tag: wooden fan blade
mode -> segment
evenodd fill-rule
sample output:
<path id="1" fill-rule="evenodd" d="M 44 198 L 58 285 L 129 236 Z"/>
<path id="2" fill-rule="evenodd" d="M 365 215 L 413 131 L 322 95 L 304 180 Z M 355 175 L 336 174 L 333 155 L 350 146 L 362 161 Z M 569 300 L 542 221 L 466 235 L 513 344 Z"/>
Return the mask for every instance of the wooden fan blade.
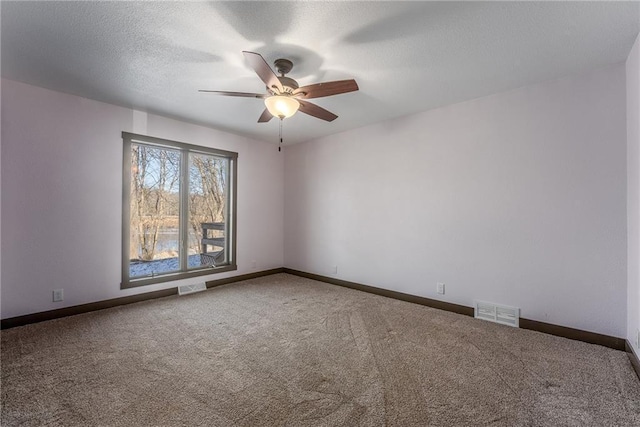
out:
<path id="1" fill-rule="evenodd" d="M 265 109 L 261 115 L 258 120 L 258 123 L 264 123 L 270 121 L 273 117 L 271 113 L 265 107 Z"/>
<path id="2" fill-rule="evenodd" d="M 238 92 L 221 91 L 205 90 L 199 90 L 199 92 L 211 93 L 219 95 L 228 96 L 240 97 L 261 98 L 265 98 L 268 96 L 265 94 L 248 93 Z"/>
<path id="3" fill-rule="evenodd" d="M 320 107 L 315 104 L 308 102 L 299 101 L 300 104 L 299 111 L 317 118 L 330 122 L 336 119 L 338 116 Z"/>
<path id="4" fill-rule="evenodd" d="M 283 87 L 277 76 L 261 55 L 253 52 L 243 51 L 243 53 L 250 65 L 266 85 L 270 89 L 275 89 L 280 92 L 283 92 Z"/>
<path id="5" fill-rule="evenodd" d="M 301 87 L 294 91 L 294 97 L 301 99 L 307 99 L 323 97 L 346 93 L 359 90 L 359 88 L 355 80 L 351 79 L 349 80 L 345 80 L 328 82 L 315 84 Z"/>

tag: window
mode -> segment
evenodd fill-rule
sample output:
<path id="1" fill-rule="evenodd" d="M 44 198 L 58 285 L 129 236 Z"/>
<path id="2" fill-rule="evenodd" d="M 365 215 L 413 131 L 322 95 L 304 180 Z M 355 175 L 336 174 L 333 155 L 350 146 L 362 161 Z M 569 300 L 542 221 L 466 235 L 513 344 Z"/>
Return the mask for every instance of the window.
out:
<path id="1" fill-rule="evenodd" d="M 123 254 L 122 289 L 224 271 L 236 270 L 235 254 L 237 153 L 203 147 L 167 140 L 123 132 L 124 149 L 123 192 Z"/>

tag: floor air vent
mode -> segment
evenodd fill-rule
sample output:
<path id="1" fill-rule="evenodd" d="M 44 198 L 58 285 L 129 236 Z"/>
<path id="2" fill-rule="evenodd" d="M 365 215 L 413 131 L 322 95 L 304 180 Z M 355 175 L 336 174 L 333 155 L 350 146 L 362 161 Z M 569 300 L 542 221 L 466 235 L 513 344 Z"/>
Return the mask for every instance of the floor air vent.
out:
<path id="1" fill-rule="evenodd" d="M 475 318 L 486 320 L 515 327 L 519 327 L 519 318 L 520 310 L 519 308 L 499 305 L 493 303 L 476 301 L 475 306 Z"/>
<path id="2" fill-rule="evenodd" d="M 204 282 L 200 282 L 202 283 L 198 283 L 189 285 L 178 286 L 178 291 L 179 295 L 184 295 L 202 291 L 207 290 L 206 285 Z"/>

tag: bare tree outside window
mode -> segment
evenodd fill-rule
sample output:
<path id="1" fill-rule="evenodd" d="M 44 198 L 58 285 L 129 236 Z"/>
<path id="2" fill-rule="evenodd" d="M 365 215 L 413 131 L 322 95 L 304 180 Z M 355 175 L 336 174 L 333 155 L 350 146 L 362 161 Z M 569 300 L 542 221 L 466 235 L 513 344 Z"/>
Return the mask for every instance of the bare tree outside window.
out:
<path id="1" fill-rule="evenodd" d="M 130 227 L 131 233 L 130 258 L 134 260 L 149 261 L 178 256 L 177 237 L 174 245 L 163 236 L 178 234 L 179 196 L 179 187 L 180 151 L 160 149 L 144 145 L 132 144 L 131 151 L 132 155 L 131 170 L 131 198 Z"/>

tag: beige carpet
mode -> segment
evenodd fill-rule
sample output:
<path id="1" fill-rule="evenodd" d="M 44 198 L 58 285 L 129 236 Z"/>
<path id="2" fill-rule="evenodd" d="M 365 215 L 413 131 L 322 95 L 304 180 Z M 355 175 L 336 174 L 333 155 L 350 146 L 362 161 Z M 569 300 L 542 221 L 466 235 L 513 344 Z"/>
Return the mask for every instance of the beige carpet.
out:
<path id="1" fill-rule="evenodd" d="M 640 384 L 624 352 L 525 330 L 492 324 L 484 321 L 283 274 L 223 286 L 185 297 L 170 297 L 2 331 L 2 426 L 472 426 L 640 426 Z"/>

